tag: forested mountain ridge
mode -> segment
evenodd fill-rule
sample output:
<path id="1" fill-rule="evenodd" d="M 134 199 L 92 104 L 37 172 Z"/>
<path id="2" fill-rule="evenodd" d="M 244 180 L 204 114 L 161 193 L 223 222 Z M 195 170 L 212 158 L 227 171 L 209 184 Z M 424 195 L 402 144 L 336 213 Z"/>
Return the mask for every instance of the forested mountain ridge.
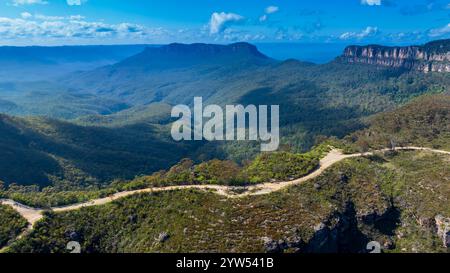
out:
<path id="1" fill-rule="evenodd" d="M 384 111 L 395 109 L 398 105 L 424 93 L 442 92 L 450 88 L 450 77 L 448 73 L 433 73 L 427 74 L 390 68 L 381 69 L 370 65 L 344 63 L 338 60 L 322 65 L 318 65 L 292 60 L 281 62 L 269 59 L 257 51 L 256 47 L 243 43 L 225 46 L 197 44 L 191 45 L 174 44 L 159 48 L 153 48 L 117 64 L 91 71 L 73 75 L 64 81 L 75 90 L 86 92 L 105 99 L 127 102 L 135 120 L 139 120 L 140 110 L 145 105 L 157 102 L 172 105 L 181 103 L 191 105 L 195 96 L 202 96 L 205 103 L 229 104 L 238 103 L 246 104 L 280 105 L 280 120 L 285 138 L 298 149 L 306 150 L 312 146 L 315 136 L 320 135 L 342 137 L 353 131 L 363 127 L 361 118 Z M 181 64 L 174 62 L 174 58 L 179 59 Z M 232 61 L 234 55 L 239 61 Z M 197 56 L 206 56 L 203 60 Z"/>
<path id="2" fill-rule="evenodd" d="M 91 71 L 75 74 L 62 80 L 72 89 L 122 101 L 134 105 L 139 105 L 162 101 L 171 104 L 185 103 L 190 104 L 194 96 L 202 96 L 205 101 L 222 104 L 236 102 L 262 89 L 286 93 L 291 92 L 301 93 L 306 87 L 312 91 L 331 91 L 337 95 L 355 88 L 361 89 L 365 88 L 374 95 L 393 95 L 399 91 L 412 95 L 418 92 L 424 92 L 424 86 L 416 86 L 423 90 L 399 90 L 411 88 L 407 86 L 388 86 L 395 84 L 396 78 L 408 78 L 408 71 L 387 68 L 382 70 L 374 67 L 343 63 L 339 57 L 336 61 L 320 65 L 291 60 L 281 62 L 273 60 L 263 55 L 252 45 L 245 43 L 239 43 L 226 46 L 220 45 L 198 44 L 189 45 L 181 44 L 174 44 L 156 48 L 148 48 L 143 52 L 116 64 Z M 413 73 L 410 75 L 418 80 L 408 79 L 410 85 L 423 79 L 432 78 Z M 444 79 L 434 79 L 434 84 L 448 85 L 448 77 L 440 76 Z M 373 90 L 372 86 L 385 89 L 381 92 L 377 90 Z"/>
<path id="3" fill-rule="evenodd" d="M 240 63 L 244 61 L 244 65 L 251 65 L 249 64 L 260 65 L 268 64 L 276 62 L 263 54 L 253 45 L 246 43 L 236 43 L 228 45 L 200 44 L 183 44 L 175 43 L 164 46 L 152 48 L 146 48 L 143 52 L 128 58 L 113 66 L 117 69 L 124 67 L 128 69 L 144 69 L 148 71 L 164 69 L 173 69 L 190 67 L 204 64 L 212 65 L 217 67 L 223 65 Z"/>
<path id="4" fill-rule="evenodd" d="M 70 88 L 84 92 L 88 92 L 98 95 L 122 100 L 135 105 L 141 105 L 161 101 L 171 104 L 182 103 L 191 103 L 192 96 L 203 96 L 205 100 L 220 90 L 243 89 L 235 86 L 241 84 L 247 84 L 249 79 L 255 71 L 276 63 L 276 61 L 269 58 L 258 51 L 255 46 L 245 43 L 236 43 L 231 45 L 193 44 L 189 45 L 183 44 L 172 44 L 156 48 L 147 48 L 141 53 L 126 59 L 116 64 L 96 69 L 92 71 L 77 73 L 63 80 Z"/>
<path id="5" fill-rule="evenodd" d="M 394 111 L 390 111 L 376 115 L 368 121 L 368 128 L 351 134 L 347 139 L 360 145 L 369 147 L 375 149 L 382 147 L 392 147 L 413 145 L 444 149 L 450 150 L 450 92 L 446 94 L 438 95 L 425 95 L 416 99 Z"/>
<path id="6" fill-rule="evenodd" d="M 177 143 L 164 133 L 168 131 L 157 125 L 149 124 L 141 124 L 129 125 L 118 128 L 94 127 L 82 126 L 67 122 L 57 120 L 41 118 L 19 118 L 0 115 L 0 146 L 3 151 L 0 155 L 0 179 L 8 184 L 15 183 L 25 185 L 54 186 L 61 189 L 95 187 L 119 178 L 130 179 L 139 174 L 143 174 L 166 168 L 176 163 L 181 158 L 189 156 L 196 151 L 196 143 Z"/>

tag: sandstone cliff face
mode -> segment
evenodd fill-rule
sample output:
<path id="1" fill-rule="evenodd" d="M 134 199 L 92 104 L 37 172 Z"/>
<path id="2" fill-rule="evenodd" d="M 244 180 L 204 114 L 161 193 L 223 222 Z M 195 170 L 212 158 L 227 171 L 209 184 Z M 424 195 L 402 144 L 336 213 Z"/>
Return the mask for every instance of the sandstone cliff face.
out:
<path id="1" fill-rule="evenodd" d="M 346 48 L 342 57 L 345 62 L 354 63 L 362 63 L 397 68 L 401 68 L 409 70 L 417 70 L 425 72 L 450 72 L 450 39 L 428 43 L 422 46 L 390 47 L 374 45 L 362 46 L 350 46 Z"/>

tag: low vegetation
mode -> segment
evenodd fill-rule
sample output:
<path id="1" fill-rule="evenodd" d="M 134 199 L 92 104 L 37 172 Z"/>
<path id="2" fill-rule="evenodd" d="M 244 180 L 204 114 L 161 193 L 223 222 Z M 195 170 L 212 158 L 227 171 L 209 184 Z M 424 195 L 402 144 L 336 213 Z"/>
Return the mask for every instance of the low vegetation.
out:
<path id="1" fill-rule="evenodd" d="M 80 241 L 83 253 L 110 252 L 305 252 L 363 252 L 368 241 L 379 241 L 386 252 L 440 252 L 445 250 L 436 234 L 420 224 L 413 216 L 421 218 L 431 218 L 438 214 L 450 216 L 450 207 L 445 206 L 450 195 L 448 190 L 450 170 L 446 156 L 422 152 L 402 152 L 397 154 L 382 154 L 368 158 L 358 158 L 341 162 L 317 178 L 306 183 L 264 196 L 251 196 L 240 199 L 228 199 L 212 193 L 190 190 L 136 195 L 99 207 L 93 207 L 65 213 L 48 213 L 31 234 L 13 245 L 11 252 L 65 252 L 67 241 Z M 433 198 L 433 190 L 439 190 L 439 198 Z M 422 239 L 417 241 L 419 234 Z"/>
<path id="2" fill-rule="evenodd" d="M 97 198 L 105 197 L 118 192 L 154 187 L 159 187 L 177 185 L 200 185 L 205 184 L 242 186 L 251 184 L 275 181 L 284 181 L 299 178 L 308 174 L 318 167 L 320 159 L 331 149 L 329 145 L 334 142 L 327 141 L 316 147 L 308 153 L 302 154 L 296 154 L 285 152 L 263 153 L 254 160 L 242 166 L 230 161 L 216 159 L 196 164 L 190 159 L 184 159 L 166 171 L 155 172 L 151 175 L 139 176 L 131 180 L 117 180 L 106 186 L 75 190 L 62 190 L 52 187 L 47 187 L 41 190 L 38 186 L 22 186 L 14 184 L 0 191 L 0 197 L 9 198 L 30 206 L 42 208 L 48 208 L 83 202 Z"/>
<path id="3" fill-rule="evenodd" d="M 257 157 L 245 170 L 245 172 L 251 183 L 258 183 L 270 181 L 281 181 L 292 180 L 307 175 L 319 166 L 319 159 L 308 155 L 296 154 L 291 154 L 284 152 L 278 152 L 280 153 L 268 154 L 263 154 Z"/>
<path id="4" fill-rule="evenodd" d="M 418 146 L 450 150 L 450 95 L 426 95 L 416 99 L 404 106 L 394 111 L 380 114 L 376 116 L 369 121 L 369 128 L 352 134 L 345 139 L 349 142 L 355 143 L 358 148 L 363 150 L 368 148 L 377 149 L 384 147 L 396 147 L 413 145 Z"/>
<path id="5" fill-rule="evenodd" d="M 0 249 L 7 245 L 8 243 L 16 238 L 28 224 L 26 220 L 19 215 L 15 210 L 10 207 L 6 206 L 0 205 Z"/>

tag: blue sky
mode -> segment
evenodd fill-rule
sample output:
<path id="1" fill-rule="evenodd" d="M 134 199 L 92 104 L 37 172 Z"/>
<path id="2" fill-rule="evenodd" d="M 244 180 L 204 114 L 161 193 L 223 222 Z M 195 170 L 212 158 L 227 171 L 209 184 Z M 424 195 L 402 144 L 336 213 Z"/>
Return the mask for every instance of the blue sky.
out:
<path id="1" fill-rule="evenodd" d="M 173 42 L 191 43 L 196 42 L 227 43 L 242 41 L 261 43 L 293 42 L 298 43 L 363 43 L 408 44 L 421 43 L 431 40 L 450 37 L 450 0 L 318 0 L 312 1 L 290 0 L 125 0 L 0 0 L 0 45 L 33 45 L 142 43 L 163 44 Z"/>

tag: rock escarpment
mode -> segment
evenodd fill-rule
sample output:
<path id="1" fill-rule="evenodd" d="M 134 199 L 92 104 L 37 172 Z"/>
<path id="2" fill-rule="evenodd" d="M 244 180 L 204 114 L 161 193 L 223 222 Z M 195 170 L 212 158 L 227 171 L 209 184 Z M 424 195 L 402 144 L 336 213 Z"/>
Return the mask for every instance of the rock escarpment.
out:
<path id="1" fill-rule="evenodd" d="M 342 57 L 341 58 L 344 62 L 353 63 L 359 63 L 410 70 L 418 70 L 426 73 L 431 72 L 450 72 L 450 39 L 445 40 L 435 41 L 421 46 L 391 47 L 378 45 L 358 46 L 350 46 L 346 48 Z"/>

